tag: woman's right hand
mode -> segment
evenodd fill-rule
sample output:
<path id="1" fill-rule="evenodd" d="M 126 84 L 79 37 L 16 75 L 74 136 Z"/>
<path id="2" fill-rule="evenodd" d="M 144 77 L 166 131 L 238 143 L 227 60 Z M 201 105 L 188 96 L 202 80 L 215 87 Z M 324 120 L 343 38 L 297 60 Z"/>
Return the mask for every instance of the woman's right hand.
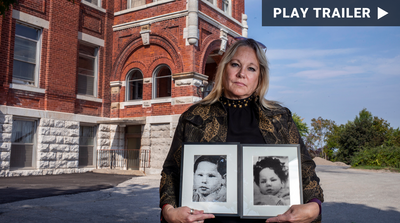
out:
<path id="1" fill-rule="evenodd" d="M 203 223 L 205 219 L 214 218 L 216 217 L 212 214 L 204 214 L 204 210 L 194 210 L 192 215 L 191 213 L 191 209 L 190 208 L 185 206 L 185 207 L 174 208 L 173 206 L 168 204 L 163 208 L 162 213 L 163 216 L 165 220 L 169 223 Z"/>

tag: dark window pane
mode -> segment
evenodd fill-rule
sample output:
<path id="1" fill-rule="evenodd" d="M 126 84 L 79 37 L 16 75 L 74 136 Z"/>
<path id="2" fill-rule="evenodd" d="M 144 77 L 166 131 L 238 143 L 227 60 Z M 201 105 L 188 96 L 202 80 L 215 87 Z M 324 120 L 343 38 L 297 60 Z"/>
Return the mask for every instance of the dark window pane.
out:
<path id="1" fill-rule="evenodd" d="M 79 44 L 79 53 L 86 54 L 86 55 L 95 56 L 96 48 L 97 47 L 92 47 L 81 44 Z"/>
<path id="2" fill-rule="evenodd" d="M 39 31 L 40 30 L 25 26 L 24 26 L 20 24 L 16 24 L 16 35 L 18 35 L 26 37 L 34 40 L 38 40 L 39 39 L 38 36 Z"/>
<path id="3" fill-rule="evenodd" d="M 93 146 L 80 146 L 79 149 L 79 166 L 93 166 L 93 155 L 94 153 L 93 148 L 94 150 Z"/>
<path id="4" fill-rule="evenodd" d="M 83 75 L 78 75 L 78 93 L 81 94 L 90 95 L 94 95 L 94 77 L 91 77 Z"/>
<path id="5" fill-rule="evenodd" d="M 143 95 L 143 81 L 141 80 L 139 81 L 135 81 L 129 82 L 129 100 L 131 100 L 142 99 Z"/>
<path id="6" fill-rule="evenodd" d="M 95 127 L 91 126 L 81 126 L 80 129 L 80 145 L 88 145 L 92 146 L 94 145 Z"/>
<path id="7" fill-rule="evenodd" d="M 171 95 L 171 76 L 167 76 L 169 77 L 157 78 L 157 97 L 170 97 Z"/>
<path id="8" fill-rule="evenodd" d="M 90 76 L 94 76 L 94 58 L 79 57 L 78 71 L 80 75 L 81 74 L 82 74 Z"/>
<path id="9" fill-rule="evenodd" d="M 37 65 L 28 63 L 15 60 L 14 59 L 13 68 L 13 77 L 33 82 L 34 80 L 35 66 Z"/>
<path id="10" fill-rule="evenodd" d="M 35 41 L 31 41 L 29 40 L 16 37 L 15 39 L 14 52 L 14 59 L 20 60 L 32 63 L 36 63 L 36 47 L 37 43 Z"/>
<path id="11" fill-rule="evenodd" d="M 15 120 L 13 121 L 12 138 L 12 142 L 21 143 L 33 143 L 35 128 L 34 130 L 35 125 L 34 121 L 27 121 Z"/>
<path id="12" fill-rule="evenodd" d="M 133 80 L 142 79 L 143 77 L 141 72 L 137 70 L 135 71 L 133 71 L 129 78 L 129 80 Z"/>
<path id="13" fill-rule="evenodd" d="M 134 126 L 127 126 L 127 130 L 126 130 L 128 134 L 135 133 L 141 133 L 141 127 L 140 125 L 136 125 Z"/>
<path id="14" fill-rule="evenodd" d="M 33 156 L 32 158 L 33 152 L 33 145 L 17 145 L 13 144 L 11 147 L 10 163 L 10 167 L 12 168 L 17 167 L 32 167 L 32 162 Z"/>

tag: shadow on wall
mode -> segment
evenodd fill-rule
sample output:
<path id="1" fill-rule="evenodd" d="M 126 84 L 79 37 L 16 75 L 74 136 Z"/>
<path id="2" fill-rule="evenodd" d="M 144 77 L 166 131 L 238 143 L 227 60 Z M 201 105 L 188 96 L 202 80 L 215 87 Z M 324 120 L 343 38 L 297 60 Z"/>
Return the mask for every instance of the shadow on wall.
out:
<path id="1" fill-rule="evenodd" d="M 361 204 L 340 203 L 332 202 L 327 202 L 322 204 L 322 223 L 335 223 L 339 222 L 348 223 L 361 223 L 365 222 L 372 223 L 383 223 L 381 222 L 390 223 L 396 223 L 400 222 L 400 213 L 398 209 L 393 207 L 388 206 L 383 209 L 374 208 Z"/>

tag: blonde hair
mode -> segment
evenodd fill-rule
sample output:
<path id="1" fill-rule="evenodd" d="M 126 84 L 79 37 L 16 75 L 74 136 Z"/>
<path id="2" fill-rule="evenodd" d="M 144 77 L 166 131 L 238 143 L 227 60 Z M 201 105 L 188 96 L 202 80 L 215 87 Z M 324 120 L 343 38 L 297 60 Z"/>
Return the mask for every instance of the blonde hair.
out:
<path id="1" fill-rule="evenodd" d="M 254 96 L 259 96 L 259 103 L 264 107 L 269 109 L 278 107 L 278 102 L 267 100 L 264 97 L 268 90 L 269 86 L 269 73 L 268 62 L 265 54 L 263 50 L 259 44 L 255 40 L 251 39 L 244 39 L 236 42 L 226 51 L 219 64 L 217 70 L 215 77 L 215 83 L 213 88 L 209 95 L 198 103 L 205 104 L 212 104 L 216 102 L 220 98 L 223 93 L 223 78 L 225 78 L 225 73 L 227 64 L 231 61 L 236 52 L 238 48 L 244 46 L 249 47 L 254 50 L 259 63 L 260 70 L 260 74 L 258 80 L 258 84 L 254 92 Z"/>

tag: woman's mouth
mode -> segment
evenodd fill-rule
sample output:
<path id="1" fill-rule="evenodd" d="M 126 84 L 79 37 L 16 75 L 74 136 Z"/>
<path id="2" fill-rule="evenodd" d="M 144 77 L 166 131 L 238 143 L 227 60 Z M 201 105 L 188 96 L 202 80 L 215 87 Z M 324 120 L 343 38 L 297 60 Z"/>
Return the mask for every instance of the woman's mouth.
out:
<path id="1" fill-rule="evenodd" d="M 234 82 L 236 85 L 241 86 L 246 86 L 244 83 L 240 82 Z"/>

